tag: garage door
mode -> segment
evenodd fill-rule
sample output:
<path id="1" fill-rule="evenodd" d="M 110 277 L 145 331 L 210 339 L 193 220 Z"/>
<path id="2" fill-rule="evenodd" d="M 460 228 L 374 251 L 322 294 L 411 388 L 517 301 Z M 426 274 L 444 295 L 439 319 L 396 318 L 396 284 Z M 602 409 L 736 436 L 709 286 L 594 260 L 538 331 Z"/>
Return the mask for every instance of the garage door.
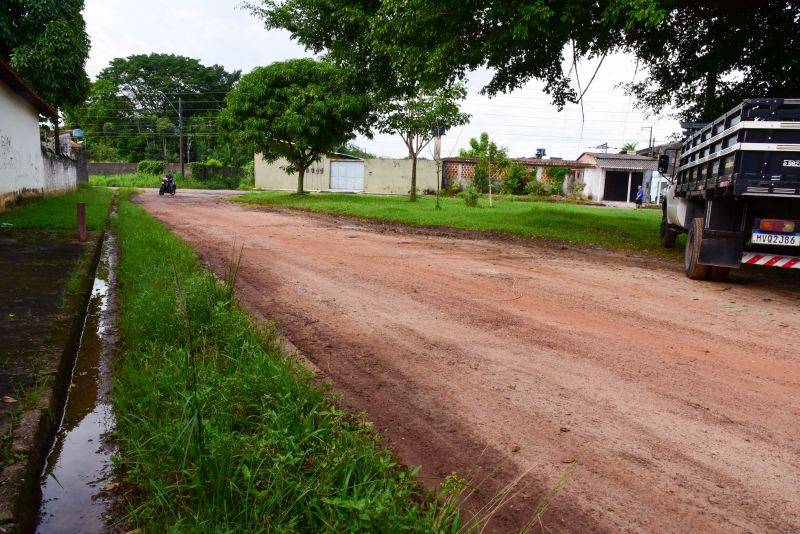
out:
<path id="1" fill-rule="evenodd" d="M 364 162 L 354 161 L 331 161 L 330 188 L 335 189 L 351 191 L 364 191 Z"/>

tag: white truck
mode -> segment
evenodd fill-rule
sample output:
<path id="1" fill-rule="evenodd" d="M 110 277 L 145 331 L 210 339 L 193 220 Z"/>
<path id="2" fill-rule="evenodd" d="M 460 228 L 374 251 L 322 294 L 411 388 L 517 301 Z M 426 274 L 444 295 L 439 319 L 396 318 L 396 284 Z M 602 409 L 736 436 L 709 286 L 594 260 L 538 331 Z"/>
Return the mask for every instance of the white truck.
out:
<path id="1" fill-rule="evenodd" d="M 800 268 L 800 99 L 755 98 L 745 100 L 735 108 L 709 124 L 684 124 L 687 137 L 677 157 L 674 177 L 664 200 L 660 234 L 662 246 L 674 248 L 676 236 L 685 231 L 687 235 L 684 264 L 686 276 L 692 279 L 725 279 L 732 268 L 739 268 L 743 263 L 788 268 Z M 663 155 L 658 167 L 668 167 L 668 158 Z"/>

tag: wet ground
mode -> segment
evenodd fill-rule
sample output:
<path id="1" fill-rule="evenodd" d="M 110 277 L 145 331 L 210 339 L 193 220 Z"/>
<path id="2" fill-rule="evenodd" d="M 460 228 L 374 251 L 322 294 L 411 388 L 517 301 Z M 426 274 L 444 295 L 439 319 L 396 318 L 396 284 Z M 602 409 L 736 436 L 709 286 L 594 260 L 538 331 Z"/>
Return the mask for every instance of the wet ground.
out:
<path id="1" fill-rule="evenodd" d="M 26 232 L 22 233 L 0 233 L 0 341 L 0 397 L 7 397 L 0 405 L 0 436 L 6 435 L 10 429 L 10 412 L 24 402 L 26 394 L 40 373 L 42 364 L 40 358 L 44 345 L 57 319 L 63 295 L 71 273 L 75 270 L 86 245 L 74 240 L 74 232 L 64 233 L 48 233 Z"/>
<path id="2" fill-rule="evenodd" d="M 46 533 L 95 533 L 103 531 L 111 520 L 107 512 L 115 485 L 111 477 L 111 455 L 114 447 L 106 438 L 115 425 L 110 402 L 111 358 L 117 339 L 113 323 L 115 304 L 113 293 L 116 250 L 113 236 L 107 234 L 95 279 L 79 350 L 76 360 L 64 415 L 42 477 L 42 504 L 37 532 Z"/>

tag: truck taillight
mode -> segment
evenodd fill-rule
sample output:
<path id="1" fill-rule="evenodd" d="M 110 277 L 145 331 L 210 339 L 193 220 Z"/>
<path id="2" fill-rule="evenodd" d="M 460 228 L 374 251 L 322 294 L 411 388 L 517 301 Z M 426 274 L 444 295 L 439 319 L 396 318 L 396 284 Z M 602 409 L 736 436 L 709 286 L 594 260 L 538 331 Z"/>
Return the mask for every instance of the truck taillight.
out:
<path id="1" fill-rule="evenodd" d="M 796 226 L 795 221 L 790 220 L 768 219 L 761 219 L 759 226 L 760 230 L 770 232 L 779 232 L 783 233 L 794 232 Z"/>

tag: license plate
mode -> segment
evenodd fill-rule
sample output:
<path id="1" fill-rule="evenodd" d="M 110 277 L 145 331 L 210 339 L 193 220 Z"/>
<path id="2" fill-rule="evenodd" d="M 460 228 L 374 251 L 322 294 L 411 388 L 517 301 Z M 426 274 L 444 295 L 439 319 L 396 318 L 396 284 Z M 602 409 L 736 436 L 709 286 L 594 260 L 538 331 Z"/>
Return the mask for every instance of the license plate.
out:
<path id="1" fill-rule="evenodd" d="M 769 233 L 753 232 L 752 237 L 752 244 L 759 244 L 783 246 L 800 246 L 800 236 L 796 234 L 775 234 Z"/>

